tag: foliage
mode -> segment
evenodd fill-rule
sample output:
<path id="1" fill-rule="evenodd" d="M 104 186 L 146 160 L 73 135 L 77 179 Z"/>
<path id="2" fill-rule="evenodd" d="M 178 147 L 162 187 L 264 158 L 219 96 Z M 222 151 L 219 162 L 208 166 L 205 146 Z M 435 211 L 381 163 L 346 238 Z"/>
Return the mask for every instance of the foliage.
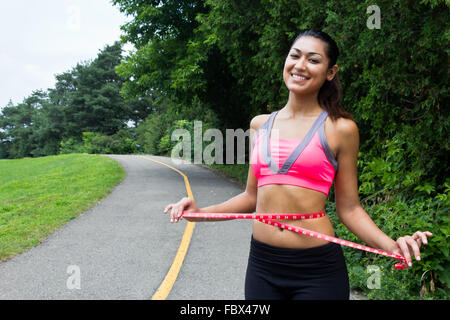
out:
<path id="1" fill-rule="evenodd" d="M 198 121 L 175 120 L 167 130 L 165 135 L 160 140 L 158 147 L 163 154 L 197 163 L 203 161 L 203 153 L 206 147 L 210 143 L 203 140 L 204 134 L 210 127 L 207 123 L 197 122 Z M 186 144 L 189 155 L 184 154 L 183 144 Z"/>
<path id="2" fill-rule="evenodd" d="M 139 151 L 145 153 L 158 155 L 163 154 L 165 150 L 160 149 L 160 142 L 163 137 L 166 133 L 169 122 L 167 118 L 166 114 L 153 113 L 146 118 L 136 129 L 137 143 L 139 146 Z"/>
<path id="3" fill-rule="evenodd" d="M 83 132 L 81 141 L 72 137 L 61 142 L 60 149 L 60 154 L 77 153 L 102 154 L 128 154 L 136 152 L 136 144 L 135 139 L 131 136 L 129 131 L 125 130 L 121 130 L 113 135 L 104 135 L 100 133 L 88 132 Z"/>
<path id="4" fill-rule="evenodd" d="M 196 0 L 145 1 L 131 1 L 113 0 L 114 4 L 118 5 L 120 10 L 135 18 L 121 28 L 125 33 L 122 40 L 133 43 L 137 50 L 121 63 L 117 68 L 117 72 L 126 79 L 121 92 L 127 98 L 152 95 L 155 99 L 156 109 L 161 102 L 169 104 L 167 111 L 178 119 L 209 121 L 205 117 L 208 113 L 216 119 L 211 125 L 231 128 L 247 126 L 247 119 L 251 113 L 251 107 L 246 103 L 241 86 L 231 74 L 226 57 L 215 45 L 214 38 L 199 30 L 201 22 L 196 17 L 208 11 L 204 1 Z"/>
<path id="5" fill-rule="evenodd" d="M 86 131 L 99 132 L 105 134 L 111 134 L 125 127 L 125 123 L 129 118 L 129 111 L 120 92 L 123 80 L 115 73 L 115 67 L 120 63 L 122 51 L 120 42 L 116 42 L 114 45 L 105 47 L 92 62 L 79 63 L 71 70 L 55 76 L 57 81 L 54 89 L 49 89 L 49 95 L 53 103 L 62 106 L 66 126 L 64 134 L 65 137 L 81 137 L 82 132 Z"/>
<path id="6" fill-rule="evenodd" d="M 397 195 L 383 194 L 378 194 L 370 199 L 362 199 L 363 206 L 375 223 L 387 234 L 394 239 L 406 234 L 412 234 L 418 230 L 429 230 L 433 233 L 433 237 L 429 239 L 429 243 L 421 249 L 421 262 L 413 262 L 412 269 L 397 271 L 393 270 L 393 261 L 384 257 L 349 249 L 344 249 L 349 269 L 350 278 L 352 286 L 362 289 L 370 298 L 379 299 L 403 299 L 407 298 L 414 299 L 434 297 L 439 298 L 448 297 L 449 277 L 449 252 L 448 243 L 450 237 L 448 209 L 449 205 L 450 190 L 448 186 L 443 194 L 437 194 L 435 198 L 430 198 L 423 195 L 408 199 L 402 194 Z M 368 275 L 364 272 L 366 265 L 378 265 L 382 270 L 382 290 L 368 290 L 366 283 Z M 356 242 L 360 242 L 334 215 L 333 222 L 336 228 L 336 233 L 341 237 Z M 334 203 L 328 206 L 330 212 L 333 212 Z M 450 178 L 445 185 L 449 186 Z"/>
<path id="7" fill-rule="evenodd" d="M 59 154 L 84 153 L 86 153 L 86 151 L 83 142 L 73 137 L 69 138 L 61 141 L 60 144 Z"/>

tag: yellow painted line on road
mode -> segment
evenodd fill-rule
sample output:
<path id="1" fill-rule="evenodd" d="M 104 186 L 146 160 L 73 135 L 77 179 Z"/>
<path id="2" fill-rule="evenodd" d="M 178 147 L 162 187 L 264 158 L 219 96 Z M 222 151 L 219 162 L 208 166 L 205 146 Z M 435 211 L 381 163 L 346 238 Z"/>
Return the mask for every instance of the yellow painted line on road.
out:
<path id="1" fill-rule="evenodd" d="M 176 280 L 183 263 L 186 254 L 188 249 L 193 232 L 195 224 L 194 222 L 187 222 L 180 244 L 174 259 L 170 268 L 164 279 L 159 287 L 152 297 L 152 300 L 165 300 L 169 294 Z M 165 166 L 175 171 L 181 175 L 184 179 L 186 189 L 187 193 L 190 198 L 194 199 L 189 182 L 188 178 L 184 173 L 177 169 L 163 162 L 144 156 L 139 156 L 143 158 Z"/>

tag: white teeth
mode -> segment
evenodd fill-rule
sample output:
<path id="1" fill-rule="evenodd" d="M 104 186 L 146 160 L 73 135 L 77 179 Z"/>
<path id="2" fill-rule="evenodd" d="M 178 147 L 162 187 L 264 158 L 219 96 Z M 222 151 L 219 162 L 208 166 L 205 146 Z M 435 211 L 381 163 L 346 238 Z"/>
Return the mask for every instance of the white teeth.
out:
<path id="1" fill-rule="evenodd" d="M 292 74 L 293 77 L 297 79 L 304 80 L 306 80 L 306 78 L 295 74 Z"/>

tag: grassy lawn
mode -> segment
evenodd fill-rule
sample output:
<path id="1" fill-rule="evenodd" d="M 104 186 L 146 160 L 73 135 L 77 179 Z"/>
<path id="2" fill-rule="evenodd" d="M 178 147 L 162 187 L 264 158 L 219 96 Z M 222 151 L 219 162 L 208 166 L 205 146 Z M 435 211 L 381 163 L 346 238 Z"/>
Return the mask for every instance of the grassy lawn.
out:
<path id="1" fill-rule="evenodd" d="M 240 164 L 226 165 L 210 164 L 206 165 L 206 166 L 221 172 L 225 175 L 229 177 L 233 178 L 239 181 L 244 189 L 247 182 L 248 171 L 249 169 L 249 164 Z"/>
<path id="2" fill-rule="evenodd" d="M 13 257 L 40 243 L 50 234 L 94 205 L 101 199 L 108 195 L 114 186 L 123 180 L 126 174 L 121 166 L 114 160 L 103 156 L 83 154 L 71 154 L 36 158 L 29 158 L 13 160 L 0 160 L 0 261 Z"/>

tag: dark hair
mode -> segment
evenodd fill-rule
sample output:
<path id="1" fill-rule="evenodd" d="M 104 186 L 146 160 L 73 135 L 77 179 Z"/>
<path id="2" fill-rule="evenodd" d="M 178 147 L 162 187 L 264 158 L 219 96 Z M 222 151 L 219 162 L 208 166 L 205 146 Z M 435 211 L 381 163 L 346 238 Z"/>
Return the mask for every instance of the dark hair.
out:
<path id="1" fill-rule="evenodd" d="M 341 117 L 352 119 L 352 115 L 343 109 L 341 104 L 342 98 L 342 89 L 337 72 L 331 81 L 326 80 L 319 91 L 318 98 L 319 105 L 327 111 L 330 117 L 334 120 Z M 319 39 L 326 43 L 325 52 L 329 60 L 328 68 L 332 68 L 336 64 L 339 54 L 339 49 L 335 41 L 325 32 L 317 30 L 310 29 L 300 32 L 292 43 L 292 45 L 300 38 L 309 36 Z"/>

